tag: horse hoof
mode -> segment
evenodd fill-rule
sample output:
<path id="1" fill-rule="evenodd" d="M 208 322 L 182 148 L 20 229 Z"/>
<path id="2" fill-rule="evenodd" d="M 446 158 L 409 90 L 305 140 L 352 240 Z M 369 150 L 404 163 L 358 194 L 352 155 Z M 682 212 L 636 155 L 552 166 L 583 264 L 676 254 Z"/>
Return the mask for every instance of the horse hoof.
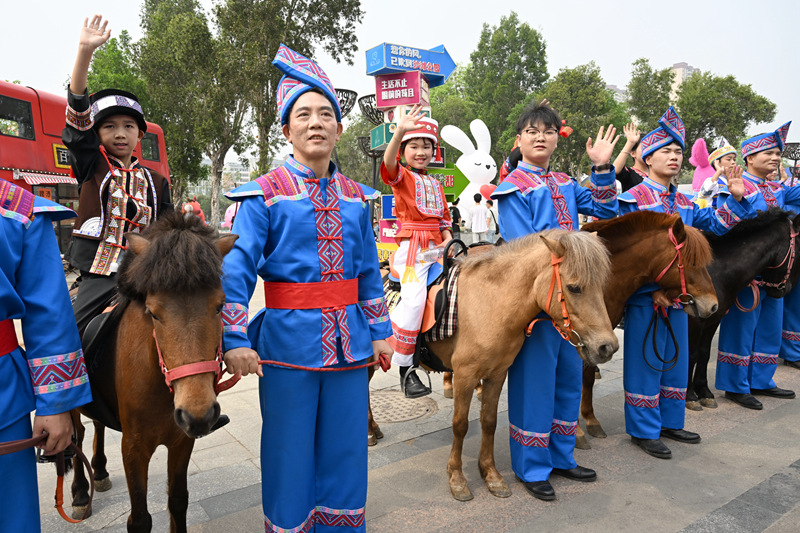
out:
<path id="1" fill-rule="evenodd" d="M 454 396 L 453 389 L 444 389 L 443 392 L 444 397 L 450 399 L 452 399 Z"/>
<path id="2" fill-rule="evenodd" d="M 109 475 L 108 477 L 100 480 L 94 480 L 94 485 L 95 491 L 100 492 L 104 492 L 110 490 L 112 487 L 112 483 Z"/>
<path id="3" fill-rule="evenodd" d="M 474 497 L 468 486 L 466 485 L 457 486 L 451 485 L 450 488 L 452 496 L 458 501 L 471 501 Z"/>
<path id="4" fill-rule="evenodd" d="M 373 434 L 368 434 L 368 446 L 375 446 L 377 443 L 377 439 L 375 435 Z"/>
<path id="5" fill-rule="evenodd" d="M 603 377 L 602 376 L 600 372 L 599 369 L 596 369 L 595 372 L 595 380 L 599 380 Z"/>
<path id="6" fill-rule="evenodd" d="M 701 411 L 703 408 L 700 402 L 694 401 L 685 401 L 685 406 L 687 410 L 697 411 Z"/>
<path id="7" fill-rule="evenodd" d="M 596 438 L 606 438 L 607 435 L 600 425 L 587 425 L 586 432 L 590 435 Z"/>
<path id="8" fill-rule="evenodd" d="M 716 408 L 719 406 L 714 398 L 701 398 L 700 403 L 703 407 L 710 408 Z"/>
<path id="9" fill-rule="evenodd" d="M 500 498 L 507 498 L 511 496 L 511 491 L 505 482 L 506 481 L 501 480 L 501 481 L 489 483 L 486 483 L 488 489 L 493 496 Z"/>
<path id="10" fill-rule="evenodd" d="M 377 439 L 381 439 L 384 438 L 384 435 L 380 429 L 380 428 L 375 427 L 374 434 Z"/>
<path id="11" fill-rule="evenodd" d="M 576 437 L 575 448 L 585 450 L 591 449 L 591 447 L 585 435 L 581 435 L 581 436 Z"/>
<path id="12" fill-rule="evenodd" d="M 478 401 L 481 402 L 482 402 L 482 392 L 478 392 L 476 395 Z"/>
<path id="13" fill-rule="evenodd" d="M 91 506 L 88 506 L 88 511 L 86 506 L 72 506 L 72 519 L 76 520 L 80 520 L 85 518 L 89 518 L 92 514 Z"/>

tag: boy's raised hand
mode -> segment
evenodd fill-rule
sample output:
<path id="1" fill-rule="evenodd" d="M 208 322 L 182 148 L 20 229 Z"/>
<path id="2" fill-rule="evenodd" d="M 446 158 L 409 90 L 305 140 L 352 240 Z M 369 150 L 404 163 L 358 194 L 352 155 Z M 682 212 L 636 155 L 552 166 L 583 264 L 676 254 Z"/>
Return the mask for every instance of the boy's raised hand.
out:
<path id="1" fill-rule="evenodd" d="M 614 147 L 618 141 L 620 136 L 616 134 L 616 128 L 610 124 L 605 132 L 602 126 L 598 129 L 597 140 L 593 145 L 591 137 L 587 139 L 586 147 L 586 151 L 594 166 L 600 166 L 609 163 Z"/>
<path id="2" fill-rule="evenodd" d="M 636 143 L 640 138 L 641 134 L 639 129 L 632 123 L 627 123 L 623 128 L 624 134 L 628 143 Z"/>
<path id="3" fill-rule="evenodd" d="M 109 40 L 111 34 L 111 30 L 107 29 L 108 21 L 103 21 L 102 15 L 93 15 L 91 22 L 87 16 L 81 31 L 79 42 L 79 46 L 90 48 L 93 51 Z"/>

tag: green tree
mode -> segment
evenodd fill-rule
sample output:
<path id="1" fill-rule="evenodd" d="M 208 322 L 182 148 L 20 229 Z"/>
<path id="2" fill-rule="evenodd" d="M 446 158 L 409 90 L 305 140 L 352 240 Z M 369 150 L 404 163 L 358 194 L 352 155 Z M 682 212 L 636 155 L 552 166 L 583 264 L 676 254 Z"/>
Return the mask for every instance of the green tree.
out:
<path id="1" fill-rule="evenodd" d="M 745 137 L 747 130 L 756 124 L 770 122 L 775 119 L 776 105 L 767 98 L 756 93 L 750 85 L 742 85 L 732 76 L 719 77 L 707 72 L 701 72 L 694 75 L 682 83 L 678 90 L 677 108 L 685 124 L 687 145 L 688 149 L 698 138 L 704 138 L 711 147 L 715 138 L 724 137 L 734 144 Z"/>
<path id="2" fill-rule="evenodd" d="M 147 112 L 150 118 L 164 129 L 173 187 L 173 198 L 179 200 L 187 183 L 195 182 L 202 174 L 201 164 L 204 145 L 199 129 L 204 114 L 209 111 L 203 107 L 204 87 L 202 81 L 211 71 L 214 56 L 212 39 L 205 16 L 196 0 L 145 0 L 142 9 L 142 25 L 144 35 L 138 44 L 138 64 L 150 98 Z"/>
<path id="3" fill-rule="evenodd" d="M 217 25 L 240 55 L 243 67 L 243 86 L 252 109 L 258 141 L 259 171 L 263 172 L 267 170 L 276 146 L 282 140 L 274 128 L 277 120 L 276 92 L 281 73 L 271 63 L 281 42 L 307 57 L 312 57 L 315 49 L 322 49 L 337 60 L 352 64 L 353 53 L 357 50 L 356 24 L 361 22 L 363 15 L 360 0 L 228 0 L 214 7 Z"/>
<path id="4" fill-rule="evenodd" d="M 631 115 L 635 117 L 640 130 L 646 132 L 655 128 L 659 119 L 671 104 L 670 97 L 672 85 L 675 75 L 670 68 L 659 70 L 654 70 L 646 58 L 640 58 L 633 62 L 631 76 L 627 89 L 628 98 L 627 105 Z"/>
<path id="5" fill-rule="evenodd" d="M 371 159 L 360 149 L 358 137 L 368 137 L 370 130 L 375 126 L 360 112 L 352 111 L 348 118 L 348 122 L 342 135 L 336 145 L 339 159 L 341 163 L 340 171 L 349 178 L 372 187 L 373 164 Z M 383 185 L 378 176 L 374 185 L 383 192 L 389 192 L 390 188 Z M 377 160 L 376 165 L 380 165 L 382 158 Z"/>
<path id="6" fill-rule="evenodd" d="M 148 120 L 152 118 L 147 114 L 150 106 L 146 83 L 139 72 L 136 57 L 136 46 L 128 32 L 124 29 L 118 38 L 112 38 L 102 46 L 95 51 L 87 78 L 87 86 L 90 94 L 108 88 L 122 89 L 137 95 Z"/>
<path id="7" fill-rule="evenodd" d="M 476 116 L 485 122 L 494 140 L 492 154 L 496 161 L 503 161 L 512 147 L 499 144 L 496 139 L 507 129 L 509 115 L 518 104 L 527 100 L 530 94 L 540 89 L 548 78 L 546 62 L 546 44 L 541 34 L 526 23 L 521 23 L 517 14 L 512 11 L 508 16 L 502 17 L 499 26 L 493 27 L 484 24 L 477 48 L 471 55 L 471 65 L 466 69 L 464 83 L 468 98 L 474 103 Z"/>

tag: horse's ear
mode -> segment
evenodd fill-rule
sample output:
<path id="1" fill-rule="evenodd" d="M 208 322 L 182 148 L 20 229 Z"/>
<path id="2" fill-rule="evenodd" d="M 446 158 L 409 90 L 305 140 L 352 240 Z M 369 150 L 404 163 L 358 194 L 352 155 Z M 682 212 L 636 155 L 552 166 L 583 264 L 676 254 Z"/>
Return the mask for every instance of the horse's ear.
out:
<path id="1" fill-rule="evenodd" d="M 228 234 L 216 240 L 216 246 L 223 257 L 233 248 L 235 242 L 238 238 L 238 235 L 234 234 Z"/>
<path id="2" fill-rule="evenodd" d="M 675 238 L 678 242 L 682 242 L 686 239 L 684 224 L 680 216 L 676 214 L 677 215 L 673 215 L 675 218 L 672 225 L 673 230 L 673 234 Z"/>
<path id="3" fill-rule="evenodd" d="M 128 250 L 132 251 L 134 254 L 139 255 L 147 251 L 150 245 L 150 242 L 139 234 L 131 232 L 128 232 L 124 234 L 128 244 Z"/>
<path id="4" fill-rule="evenodd" d="M 557 241 L 541 235 L 541 239 L 551 252 L 553 254 L 557 257 L 562 257 L 565 253 L 565 249 L 562 244 Z"/>

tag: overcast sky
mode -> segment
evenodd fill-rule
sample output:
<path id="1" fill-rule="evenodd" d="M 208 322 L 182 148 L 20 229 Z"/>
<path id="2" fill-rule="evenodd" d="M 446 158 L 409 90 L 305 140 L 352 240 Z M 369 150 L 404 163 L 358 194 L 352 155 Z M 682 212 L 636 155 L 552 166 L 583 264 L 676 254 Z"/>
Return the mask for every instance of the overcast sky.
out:
<path id="1" fill-rule="evenodd" d="M 374 80 L 365 74 L 365 50 L 385 41 L 424 49 L 443 44 L 457 63 L 466 63 L 476 47 L 483 24 L 498 25 L 500 18 L 515 9 L 521 19 L 540 31 L 546 40 L 548 72 L 553 76 L 558 70 L 596 61 L 606 82 L 623 88 L 629 80 L 632 61 L 647 56 L 654 68 L 664 68 L 680 61 L 721 76 L 731 74 L 778 105 L 775 123 L 754 126 L 752 134 L 770 130 L 789 120 L 798 120 L 788 135 L 790 141 L 800 141 L 800 70 L 794 55 L 800 51 L 800 0 L 727 1 L 677 0 L 673 2 L 561 0 L 520 2 L 508 0 L 477 1 L 387 0 L 361 0 L 365 16 L 357 31 L 359 46 L 352 68 L 320 53 L 317 58 L 336 86 L 356 90 L 360 96 L 374 93 Z M 98 12 L 108 19 L 114 36 L 126 28 L 137 40 L 141 35 L 139 1 L 57 0 L 11 1 L 3 1 L 3 43 L 0 55 L 0 79 L 19 80 L 22 84 L 50 92 L 61 93 L 73 65 L 79 31 L 84 18 Z M 208 10 L 215 1 L 200 0 Z"/>

